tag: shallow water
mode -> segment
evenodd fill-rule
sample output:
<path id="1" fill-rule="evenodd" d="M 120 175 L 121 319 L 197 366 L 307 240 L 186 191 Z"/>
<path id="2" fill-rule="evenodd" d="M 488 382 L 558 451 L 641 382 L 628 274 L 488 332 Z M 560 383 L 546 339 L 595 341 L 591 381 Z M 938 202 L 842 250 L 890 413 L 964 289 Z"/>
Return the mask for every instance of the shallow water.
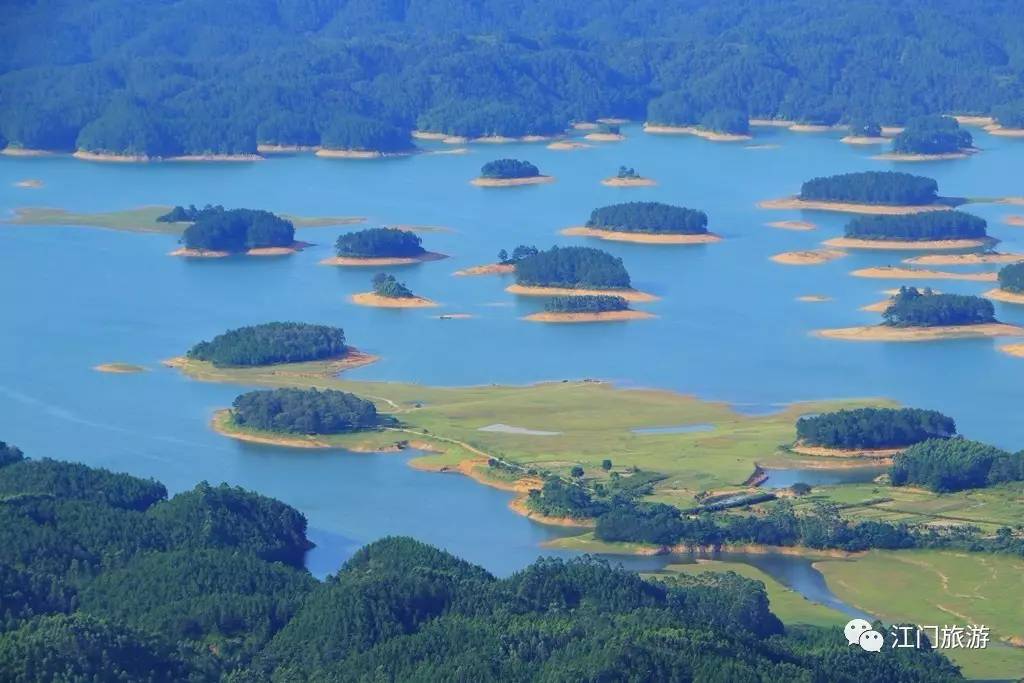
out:
<path id="1" fill-rule="evenodd" d="M 458 477 L 417 472 L 404 465 L 408 456 L 295 451 L 236 443 L 208 430 L 211 411 L 229 404 L 240 388 L 189 381 L 158 363 L 227 328 L 274 319 L 342 325 L 354 345 L 384 360 L 349 374 L 352 378 L 454 385 L 593 377 L 613 380 L 626 387 L 664 387 L 732 403 L 745 413 L 770 413 L 795 400 L 880 395 L 954 415 L 963 433 L 1014 449 L 1024 447 L 1024 421 L 1008 419 L 1007 406 L 1020 404 L 1024 362 L 997 352 L 991 339 L 915 344 L 845 343 L 814 338 L 812 329 L 872 323 L 879 317 L 857 310 L 901 282 L 848 277 L 853 268 L 897 263 L 901 255 L 859 252 L 825 265 L 792 268 L 768 260 L 777 252 L 811 248 L 841 232 L 842 214 L 757 210 L 756 201 L 796 192 L 804 178 L 846 171 L 891 168 L 935 176 L 946 195 L 1020 195 L 1024 142 L 974 133 L 985 153 L 963 160 L 907 166 L 870 160 L 871 151 L 847 147 L 834 136 L 759 130 L 757 143 L 781 146 L 759 151 L 687 137 L 650 136 L 627 126 L 628 140 L 572 152 L 549 151 L 542 145 L 473 146 L 467 155 L 427 155 L 375 162 L 330 160 L 303 155 L 246 164 L 95 164 L 64 158 L 0 159 L 0 212 L 31 204 L 92 212 L 174 202 L 258 207 L 301 215 L 366 215 L 370 222 L 445 225 L 453 231 L 424 233 L 424 246 L 453 258 L 394 270 L 414 291 L 444 304 L 433 311 L 367 309 L 347 303 L 349 294 L 367 290 L 372 271 L 317 266 L 342 228 L 303 229 L 299 237 L 319 245 L 292 257 L 190 261 L 168 257 L 174 237 L 66 227 L 3 227 L 0 231 L 0 358 L 1 438 L 20 445 L 32 456 L 65 458 L 160 479 L 176 492 L 203 480 L 228 481 L 280 498 L 304 511 L 321 546 L 309 561 L 326 574 L 356 547 L 386 534 L 412 534 L 506 575 L 545 552 L 538 543 L 564 532 L 539 526 L 507 510 L 509 495 Z M 497 250 L 522 243 L 596 245 L 624 258 L 637 288 L 662 298 L 644 307 L 659 316 L 651 320 L 606 325 L 539 325 L 520 321 L 544 302 L 504 293 L 507 277 L 451 277 L 456 269 L 494 261 Z M 724 242 L 687 248 L 586 241 L 557 234 L 561 228 L 582 223 L 595 206 L 632 199 L 655 199 L 704 209 Z M 498 190 L 469 186 L 481 163 L 502 156 L 527 158 L 558 179 L 555 184 Z M 975 205 L 1007 252 L 1024 249 L 1024 230 L 1001 224 L 1003 215 L 1024 212 L 1020 206 Z M 616 189 L 599 184 L 624 163 L 659 181 L 655 188 Z M 136 376 L 95 373 L 90 366 L 109 361 L 136 363 L 152 369 Z M 815 232 L 793 232 L 765 227 L 764 222 L 799 218 L 820 224 Z M 986 283 L 934 282 L 943 291 L 980 293 Z M 1024 324 L 1024 307 L 995 304 L 1002 320 Z M 830 296 L 834 301 L 810 304 L 795 299 L 809 294 Z M 26 177 L 44 180 L 42 189 L 15 188 Z M 438 313 L 472 313 L 472 319 L 438 321 Z"/>
<path id="2" fill-rule="evenodd" d="M 884 467 L 854 467 L 852 468 L 821 468 L 783 469 L 761 468 L 767 477 L 759 486 L 766 489 L 778 489 L 787 488 L 796 483 L 800 482 L 813 486 L 827 486 L 843 484 L 870 482 L 888 470 Z"/>

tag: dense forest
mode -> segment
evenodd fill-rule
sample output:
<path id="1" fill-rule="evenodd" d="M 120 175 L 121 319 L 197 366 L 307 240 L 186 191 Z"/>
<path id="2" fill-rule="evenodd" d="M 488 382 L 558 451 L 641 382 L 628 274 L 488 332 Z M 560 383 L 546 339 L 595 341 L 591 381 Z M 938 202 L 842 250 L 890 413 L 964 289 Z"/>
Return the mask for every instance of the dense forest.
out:
<path id="1" fill-rule="evenodd" d="M 335 245 L 336 252 L 339 257 L 359 258 L 414 257 L 425 253 L 420 237 L 414 233 L 394 228 L 372 228 L 363 230 L 341 234 L 337 239 Z"/>
<path id="2" fill-rule="evenodd" d="M 848 409 L 802 417 L 796 423 L 797 440 L 802 444 L 843 449 L 876 449 L 904 447 L 931 438 L 945 438 L 957 434 L 954 420 L 936 411 L 910 408 L 859 408 Z"/>
<path id="3" fill-rule="evenodd" d="M 949 116 L 934 115 L 913 118 L 907 122 L 906 128 L 893 139 L 893 151 L 902 154 L 922 154 L 926 155 L 954 153 L 973 148 L 973 138 L 970 132 L 963 130 L 955 119 Z"/>
<path id="4" fill-rule="evenodd" d="M 992 113 L 997 124 L 1003 127 L 1008 128 L 1020 129 L 1024 128 L 1024 100 L 1013 103 L 993 106 Z"/>
<path id="5" fill-rule="evenodd" d="M 345 337 L 343 329 L 328 326 L 290 322 L 273 322 L 233 329 L 216 336 L 212 340 L 199 342 L 186 353 L 188 358 L 203 361 L 208 361 L 217 367 L 258 366 L 279 363 L 290 363 L 341 357 L 346 353 Z"/>
<path id="6" fill-rule="evenodd" d="M 998 278 L 999 285 L 1001 289 L 1014 293 L 1024 293 L 1024 262 L 1007 265 L 999 271 Z"/>
<path id="7" fill-rule="evenodd" d="M 376 408 L 372 402 L 350 393 L 328 389 L 320 390 L 314 389 L 281 388 L 270 390 L 257 390 L 238 395 L 232 405 L 232 422 L 241 427 L 277 432 L 303 434 L 338 434 L 376 428 L 382 425 L 395 423 L 393 419 L 387 416 L 378 415 Z"/>
<path id="8" fill-rule="evenodd" d="M 403 283 L 397 280 L 394 275 L 385 273 L 378 273 L 373 277 L 371 281 L 373 292 L 379 296 L 390 298 L 410 298 L 414 296 L 411 290 Z"/>
<path id="9" fill-rule="evenodd" d="M 853 136 L 859 136 L 864 137 L 877 138 L 882 135 L 882 127 L 877 121 L 871 120 L 856 120 L 849 123 L 849 134 Z"/>
<path id="10" fill-rule="evenodd" d="M 601 250 L 588 247 L 555 247 L 526 256 L 516 262 L 516 280 L 520 285 L 578 288 L 605 288 L 614 289 L 629 288 L 630 278 L 621 259 Z"/>
<path id="11" fill-rule="evenodd" d="M 540 176 L 539 169 L 533 164 L 527 161 L 504 158 L 485 163 L 481 168 L 480 177 L 484 178 L 499 179 L 527 178 Z"/>
<path id="12" fill-rule="evenodd" d="M 961 211 L 952 210 L 923 212 L 900 216 L 890 215 L 870 215 L 858 216 L 845 225 L 845 237 L 854 239 L 877 240 L 918 241 L 976 239 L 987 238 L 987 223 L 984 219 Z"/>
<path id="13" fill-rule="evenodd" d="M 926 205 L 934 203 L 937 199 L 938 185 L 934 179 L 899 172 L 885 171 L 866 171 L 814 178 L 803 183 L 799 197 L 804 200 L 846 202 L 869 204 L 904 205 Z"/>
<path id="14" fill-rule="evenodd" d="M 1023 8 L 1012 0 L 989 0 L 982 11 L 970 5 L 913 0 L 825 4 L 811 0 L 740 0 L 728 3 L 586 0 L 546 3 L 535 0 L 423 0 L 377 3 L 334 0 L 249 0 L 227 7 L 194 0 L 137 4 L 122 0 L 57 0 L 47 3 L 16 3 L 8 7 L 0 35 L 0 138 L 16 146 L 70 151 L 76 148 L 156 155 L 254 152 L 260 143 L 400 149 L 412 128 L 471 136 L 558 133 L 571 122 L 615 115 L 743 133 L 749 117 L 791 119 L 807 123 L 870 121 L 899 125 L 918 115 L 942 113 L 997 113 L 1001 121 L 1021 110 L 1024 46 L 1010 28 L 1021 25 Z"/>
<path id="15" fill-rule="evenodd" d="M 217 251 L 240 253 L 254 248 L 291 246 L 294 242 L 294 225 L 290 222 L 266 210 L 238 209 L 224 210 L 221 206 L 203 208 L 194 214 L 193 221 L 183 232 L 181 242 L 189 249 Z M 179 212 L 177 207 L 165 217 L 186 215 L 184 211 Z"/>
<path id="16" fill-rule="evenodd" d="M 943 493 L 988 486 L 1005 482 L 1024 480 L 1024 452 L 1012 454 L 989 445 L 958 437 L 951 439 L 930 439 L 914 445 L 895 457 L 889 471 L 892 484 L 896 486 L 907 485 L 922 486 L 939 493 Z"/>
<path id="17" fill-rule="evenodd" d="M 550 298 L 545 304 L 545 311 L 559 313 L 592 313 L 622 311 L 629 310 L 629 302 L 621 296 L 595 295 L 584 295 L 582 296 L 560 296 Z"/>
<path id="18" fill-rule="evenodd" d="M 911 287 L 902 287 L 883 314 L 884 324 L 897 327 L 922 327 L 968 325 L 996 322 L 994 306 L 991 301 L 978 296 L 951 294 L 937 294 Z"/>
<path id="19" fill-rule="evenodd" d="M 595 208 L 585 226 L 598 229 L 627 232 L 687 234 L 707 234 L 707 215 L 702 211 L 651 201 L 636 201 Z"/>
<path id="20" fill-rule="evenodd" d="M 168 500 L 162 484 L 70 463 L 28 460 L 19 455 L 0 460 L 0 597 L 0 679 L 7 681 L 75 681 L 232 682 L 410 680 L 529 681 L 544 680 L 699 680 L 711 683 L 764 680 L 919 683 L 962 681 L 957 669 L 936 651 L 899 649 L 873 654 L 850 648 L 839 628 L 785 627 L 771 612 L 763 584 L 728 572 L 653 582 L 595 559 L 541 559 L 504 580 L 440 550 L 408 538 L 386 537 L 360 549 L 323 583 L 301 568 L 308 547 L 305 517 L 285 504 L 234 487 L 202 485 Z M 0 443 L 0 454 L 17 451 Z"/>
<path id="21" fill-rule="evenodd" d="M 507 250 L 503 248 L 499 250 L 497 257 L 499 263 L 505 265 L 514 264 L 530 256 L 536 255 L 539 251 L 536 246 L 518 245 L 513 250 L 510 255 Z"/>

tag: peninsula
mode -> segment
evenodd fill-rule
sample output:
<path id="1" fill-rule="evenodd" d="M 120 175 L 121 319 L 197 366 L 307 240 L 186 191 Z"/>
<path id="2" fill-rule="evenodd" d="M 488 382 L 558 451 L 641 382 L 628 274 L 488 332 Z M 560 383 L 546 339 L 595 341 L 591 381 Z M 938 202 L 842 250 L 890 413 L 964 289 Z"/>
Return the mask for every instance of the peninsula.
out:
<path id="1" fill-rule="evenodd" d="M 601 250 L 585 247 L 555 247 L 548 250 L 535 252 L 517 261 L 515 267 L 516 283 L 505 290 L 511 293 L 531 296 L 596 295 L 610 294 L 619 296 L 629 301 L 650 301 L 656 299 L 651 295 L 632 289 L 630 277 L 623 264 L 621 259 Z"/>
<path id="2" fill-rule="evenodd" d="M 469 182 L 474 185 L 482 187 L 506 187 L 554 182 L 554 177 L 540 174 L 538 167 L 527 161 L 504 158 L 485 163 L 481 169 L 480 176 Z"/>
<path id="3" fill-rule="evenodd" d="M 550 323 L 573 323 L 623 321 L 655 317 L 649 313 L 631 309 L 627 300 L 621 296 L 609 295 L 584 295 L 582 296 L 555 296 L 546 303 L 544 312 L 536 313 L 526 316 L 525 320 Z"/>
<path id="4" fill-rule="evenodd" d="M 738 108 L 708 106 L 689 94 L 679 90 L 665 93 L 649 102 L 647 110 L 647 121 L 644 125 L 645 133 L 676 135 L 681 134 L 698 136 L 711 141 L 728 142 L 746 141 L 751 139 L 750 128 L 750 120 L 746 112 Z"/>
<path id="5" fill-rule="evenodd" d="M 767 209 L 800 209 L 872 214 L 895 215 L 910 214 L 926 211 L 949 210 L 950 204 L 939 201 L 937 181 L 930 178 L 892 171 L 868 171 L 813 178 L 803 183 L 800 194 L 794 197 L 762 201 L 757 206 Z"/>
<path id="6" fill-rule="evenodd" d="M 720 241 L 720 237 L 707 231 L 707 215 L 702 211 L 656 202 L 628 202 L 593 209 L 590 217 L 584 226 L 567 228 L 561 231 L 563 235 L 593 237 L 604 240 L 656 244 L 702 244 Z"/>
<path id="7" fill-rule="evenodd" d="M 958 121 L 954 117 L 935 115 L 914 118 L 909 121 L 903 131 L 893 139 L 893 152 L 875 156 L 876 159 L 892 161 L 929 161 L 964 158 L 978 151 L 973 145 L 973 139 L 971 133 L 960 128 Z"/>
<path id="8" fill-rule="evenodd" d="M 955 250 L 974 249 L 989 246 L 996 241 L 987 234 L 987 224 L 984 219 L 958 210 L 917 213 L 901 216 L 892 215 L 858 216 L 846 224 L 844 237 L 827 240 L 825 244 L 830 247 L 852 249 L 899 250 Z"/>
<path id="9" fill-rule="evenodd" d="M 398 281 L 392 274 L 379 273 L 372 278 L 373 291 L 351 295 L 351 300 L 358 305 L 387 308 L 415 308 L 434 307 L 438 304 L 428 299 L 417 296 L 403 283 Z"/>
<path id="10" fill-rule="evenodd" d="M 336 256 L 319 261 L 323 265 L 346 266 L 372 266 L 407 265 L 447 258 L 446 255 L 427 251 L 422 246 L 422 239 L 411 231 L 394 228 L 372 228 L 343 234 L 337 238 L 335 245 Z"/>
<path id="11" fill-rule="evenodd" d="M 332 117 L 331 123 L 321 133 L 320 145 L 316 152 L 317 156 L 327 158 L 372 159 L 390 156 L 410 154 L 416 151 L 409 131 L 368 117 L 350 114 Z"/>
<path id="12" fill-rule="evenodd" d="M 1024 304 L 1024 262 L 1019 262 L 1003 267 L 997 275 L 999 287 L 984 293 L 985 298 L 1007 303 Z"/>
<path id="13" fill-rule="evenodd" d="M 295 240 L 295 231 L 293 223 L 268 211 L 247 209 L 237 209 L 227 210 L 219 206 L 208 206 L 187 215 L 187 219 L 193 221 L 185 229 L 179 241 L 184 245 L 170 254 L 175 256 L 217 258 L 240 254 L 255 256 L 267 256 L 289 254 L 309 245 Z M 170 213 L 156 220 L 177 223 L 181 207 L 176 207 Z"/>

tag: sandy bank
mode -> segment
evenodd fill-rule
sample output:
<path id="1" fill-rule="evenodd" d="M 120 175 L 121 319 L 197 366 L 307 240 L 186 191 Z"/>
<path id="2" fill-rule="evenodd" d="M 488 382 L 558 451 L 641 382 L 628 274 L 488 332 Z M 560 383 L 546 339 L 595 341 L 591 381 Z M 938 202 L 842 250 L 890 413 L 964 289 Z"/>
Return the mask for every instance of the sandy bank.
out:
<path id="1" fill-rule="evenodd" d="M 787 128 L 796 125 L 794 120 L 774 119 L 750 118 L 748 124 L 752 127 L 764 127 Z"/>
<path id="2" fill-rule="evenodd" d="M 515 273 L 515 264 L 507 264 L 495 263 L 471 267 L 456 271 L 453 275 L 460 276 L 502 275 Z"/>
<path id="3" fill-rule="evenodd" d="M 516 295 L 553 297 L 558 296 L 609 295 L 620 296 L 630 302 L 649 302 L 659 300 L 656 296 L 633 289 L 599 289 L 533 286 L 514 284 L 507 287 L 505 291 Z"/>
<path id="4" fill-rule="evenodd" d="M 792 132 L 815 133 L 828 132 L 841 129 L 841 127 L 837 126 L 818 124 L 807 124 L 795 123 L 787 128 Z"/>
<path id="5" fill-rule="evenodd" d="M 864 458 L 887 459 L 903 451 L 903 448 L 876 449 L 842 449 L 802 444 L 797 443 L 790 448 L 792 452 L 804 455 L 819 457 L 852 458 Z"/>
<path id="6" fill-rule="evenodd" d="M 290 383 L 299 378 L 311 378 L 334 377 L 345 371 L 377 362 L 381 358 L 350 346 L 346 346 L 345 354 L 340 357 L 334 357 L 317 360 L 292 363 L 282 363 L 244 368 L 217 368 L 208 362 L 192 360 L 182 356 L 175 357 L 161 361 L 162 365 L 179 370 L 191 378 L 208 381 L 233 381 L 225 378 L 222 373 L 247 372 L 267 373 L 276 377 L 287 378 Z"/>
<path id="7" fill-rule="evenodd" d="M 263 161 L 265 158 L 258 154 L 191 154 L 165 158 L 164 161 L 175 162 L 246 162 Z"/>
<path id="8" fill-rule="evenodd" d="M 905 268 L 889 266 L 872 267 L 855 270 L 850 274 L 856 277 L 887 279 L 944 279 L 989 282 L 997 281 L 997 273 L 955 273 L 923 269 Z"/>
<path id="9" fill-rule="evenodd" d="M 712 233 L 694 234 L 629 232 L 596 229 L 583 226 L 577 226 L 564 229 L 559 233 L 568 236 L 579 236 L 590 237 L 610 241 L 627 242 L 647 244 L 664 244 L 679 245 L 706 244 L 721 241 L 721 237 Z"/>
<path id="10" fill-rule="evenodd" d="M 415 139 L 441 141 L 449 137 L 446 133 L 415 130 L 410 135 Z"/>
<path id="11" fill-rule="evenodd" d="M 906 127 L 900 126 L 882 126 L 882 135 L 886 137 L 894 137 L 898 135 L 904 131 Z"/>
<path id="12" fill-rule="evenodd" d="M 882 325 L 817 330 L 814 335 L 825 338 L 855 341 L 880 341 L 903 342 L 930 341 L 950 339 L 989 337 L 1024 336 L 1024 328 L 1002 323 L 971 325 L 923 327 L 893 327 Z"/>
<path id="13" fill-rule="evenodd" d="M 296 448 L 330 448 L 329 444 L 312 436 L 294 435 L 287 435 L 255 434 L 239 430 L 232 422 L 232 413 L 230 409 L 222 409 L 215 412 L 210 422 L 211 429 L 221 435 L 238 440 L 253 443 Z"/>
<path id="14" fill-rule="evenodd" d="M 757 207 L 764 209 L 815 210 L 886 215 L 903 215 L 927 211 L 948 210 L 952 207 L 942 204 L 918 205 L 896 205 L 866 204 L 843 202 L 805 200 L 795 197 L 759 201 Z"/>
<path id="15" fill-rule="evenodd" d="M 601 117 L 596 120 L 600 123 L 608 125 L 624 125 L 630 123 L 630 119 L 619 117 Z"/>
<path id="16" fill-rule="evenodd" d="M 594 142 L 616 142 L 625 140 L 625 136 L 618 133 L 613 133 L 593 132 L 585 135 L 583 139 Z"/>
<path id="17" fill-rule="evenodd" d="M 556 141 L 547 145 L 547 148 L 552 150 L 565 151 L 584 149 L 591 147 L 591 146 L 581 142 L 565 141 Z"/>
<path id="18" fill-rule="evenodd" d="M 601 180 L 602 185 L 613 187 L 648 187 L 657 185 L 656 181 L 650 178 L 638 177 L 625 178 L 615 177 L 611 177 Z"/>
<path id="19" fill-rule="evenodd" d="M 733 134 L 713 131 L 691 126 L 673 126 L 644 123 L 643 129 L 645 133 L 656 134 L 660 134 L 677 135 L 681 134 L 697 136 L 711 141 L 728 142 L 733 142 L 746 141 L 752 139 L 752 136 L 748 134 Z"/>
<path id="20" fill-rule="evenodd" d="M 618 311 L 570 313 L 550 312 L 541 312 L 528 315 L 522 319 L 530 321 L 548 323 L 578 323 L 624 321 L 646 319 L 656 317 L 652 314 L 644 311 L 626 310 Z"/>
<path id="21" fill-rule="evenodd" d="M 777 144 L 753 144 L 749 145 L 745 145 L 743 149 L 756 151 L 765 150 L 772 150 L 781 148 L 781 145 Z"/>
<path id="22" fill-rule="evenodd" d="M 92 367 L 92 369 L 99 372 L 119 374 L 129 374 L 145 372 L 147 368 L 137 365 L 118 362 L 112 362 L 110 363 L 103 363 Z"/>
<path id="23" fill-rule="evenodd" d="M 376 159 L 381 158 L 385 155 L 380 151 L 368 150 L 351 150 L 331 149 L 321 148 L 316 151 L 316 156 L 326 158 L 361 159 Z"/>
<path id="24" fill-rule="evenodd" d="M 969 115 L 954 115 L 952 118 L 957 121 L 960 125 L 967 126 L 983 127 L 983 128 L 994 124 L 995 122 L 993 118 L 989 116 Z"/>
<path id="25" fill-rule="evenodd" d="M 555 181 L 554 176 L 542 175 L 522 178 L 489 178 L 479 177 L 471 180 L 470 184 L 480 187 L 506 187 L 549 183 Z"/>
<path id="26" fill-rule="evenodd" d="M 1020 357 L 1024 358 L 1024 344 L 1011 344 L 999 347 L 999 351 L 1015 357 Z"/>
<path id="27" fill-rule="evenodd" d="M 986 132 L 992 135 L 1001 137 L 1020 138 L 1024 137 L 1024 129 L 1008 128 L 1003 127 L 997 124 L 993 124 L 993 125 L 985 127 Z"/>
<path id="28" fill-rule="evenodd" d="M 354 304 L 365 306 L 387 308 L 414 308 L 435 307 L 439 305 L 435 302 L 419 296 L 405 297 L 387 297 L 381 296 L 373 292 L 366 292 L 352 295 L 350 299 Z"/>
<path id="29" fill-rule="evenodd" d="M 515 512 L 526 517 L 535 522 L 548 525 L 577 528 L 593 528 L 596 523 L 592 520 L 582 520 L 569 517 L 553 517 L 541 514 L 530 509 L 527 504 L 529 494 L 516 497 L 509 504 L 509 508 Z"/>
<path id="30" fill-rule="evenodd" d="M 25 179 L 23 180 L 17 181 L 13 184 L 15 187 L 27 189 L 39 189 L 44 187 L 44 181 L 37 179 Z"/>
<path id="31" fill-rule="evenodd" d="M 808 231 L 816 229 L 816 225 L 810 222 L 793 220 L 788 220 L 784 221 L 780 221 L 770 222 L 766 224 L 767 226 L 779 229 L 798 231 Z"/>
<path id="32" fill-rule="evenodd" d="M 1024 260 L 1024 253 L 1000 253 L 992 252 L 990 253 L 950 254 L 928 254 L 904 259 L 902 263 L 918 265 L 971 265 L 1016 263 Z"/>
<path id="33" fill-rule="evenodd" d="M 448 313 L 444 314 L 441 314 L 435 317 L 440 320 L 450 320 L 471 319 L 475 317 L 475 316 L 471 314 L 461 313 Z"/>
<path id="34" fill-rule="evenodd" d="M 889 142 L 889 138 L 878 136 L 858 136 L 850 135 L 842 138 L 840 141 L 849 145 L 870 145 L 883 144 Z"/>
<path id="35" fill-rule="evenodd" d="M 974 148 L 965 148 L 955 152 L 932 154 L 908 153 L 889 152 L 873 156 L 872 159 L 885 161 L 908 162 L 921 162 L 960 159 L 966 158 L 980 151 Z"/>
<path id="36" fill-rule="evenodd" d="M 290 246 L 284 247 L 270 247 L 254 248 L 238 255 L 251 256 L 276 256 L 293 254 L 311 245 L 310 243 L 297 241 Z M 168 254 L 173 256 L 193 258 L 224 258 L 233 255 L 232 252 L 212 250 L 192 249 L 181 247 Z"/>
<path id="37" fill-rule="evenodd" d="M 38 157 L 53 156 L 57 153 L 51 151 L 34 149 L 29 148 L 8 146 L 0 150 L 0 154 L 13 157 Z"/>
<path id="38" fill-rule="evenodd" d="M 118 163 L 145 163 L 154 159 L 147 155 L 138 155 L 118 154 L 99 152 L 94 152 L 80 149 L 75 151 L 72 155 L 75 159 L 90 161 Z"/>
<path id="39" fill-rule="evenodd" d="M 409 265 L 445 259 L 448 255 L 431 252 L 426 252 L 420 255 L 411 257 L 344 257 L 338 256 L 326 258 L 320 261 L 320 265 L 341 266 L 355 266 L 359 267 L 376 266 Z"/>
<path id="40" fill-rule="evenodd" d="M 797 301 L 811 303 L 819 303 L 832 301 L 833 299 L 830 297 L 822 295 L 803 295 L 796 298 Z"/>
<path id="41" fill-rule="evenodd" d="M 576 130 L 596 130 L 601 126 L 595 122 L 574 122 L 571 127 Z"/>
<path id="42" fill-rule="evenodd" d="M 1011 226 L 1024 227 L 1024 216 L 1018 215 L 1009 215 L 1004 219 L 1004 223 Z"/>
<path id="43" fill-rule="evenodd" d="M 298 153 L 315 152 L 321 148 L 315 145 L 291 145 L 269 144 L 257 144 L 257 151 L 261 154 L 294 154 Z"/>
<path id="44" fill-rule="evenodd" d="M 904 240 L 880 240 L 837 237 L 823 242 L 826 246 L 849 249 L 900 250 L 915 250 L 919 251 L 944 250 L 957 250 L 981 248 L 995 242 L 993 238 L 918 241 Z"/>
<path id="45" fill-rule="evenodd" d="M 815 250 L 784 252 L 770 257 L 773 262 L 788 265 L 816 265 L 823 264 L 844 257 L 848 253 L 838 250 L 832 250 L 825 249 L 821 250 Z"/>
<path id="46" fill-rule="evenodd" d="M 865 312 L 880 313 L 884 313 L 893 303 L 893 299 L 890 298 L 860 307 L 860 310 Z"/>
<path id="47" fill-rule="evenodd" d="M 983 296 L 989 299 L 1007 303 L 1020 304 L 1024 304 L 1024 294 L 1007 291 L 1000 288 L 996 288 L 986 292 L 981 296 Z"/>

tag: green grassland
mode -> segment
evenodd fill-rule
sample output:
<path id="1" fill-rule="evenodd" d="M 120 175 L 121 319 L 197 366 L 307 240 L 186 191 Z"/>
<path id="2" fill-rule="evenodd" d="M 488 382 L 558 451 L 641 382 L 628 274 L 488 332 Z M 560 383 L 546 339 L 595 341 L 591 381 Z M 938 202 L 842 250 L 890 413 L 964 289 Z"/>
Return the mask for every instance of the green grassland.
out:
<path id="1" fill-rule="evenodd" d="M 41 207 L 26 207 L 16 209 L 13 217 L 4 222 L 9 224 L 41 226 L 52 225 L 93 227 L 132 232 L 141 232 L 179 235 L 188 224 L 184 222 L 166 223 L 155 220 L 170 211 L 172 206 L 154 205 L 109 212 L 74 212 L 59 208 Z M 296 228 L 326 227 L 362 223 L 365 219 L 361 217 L 342 217 L 338 216 L 306 217 L 281 214 L 283 218 L 290 220 Z"/>

